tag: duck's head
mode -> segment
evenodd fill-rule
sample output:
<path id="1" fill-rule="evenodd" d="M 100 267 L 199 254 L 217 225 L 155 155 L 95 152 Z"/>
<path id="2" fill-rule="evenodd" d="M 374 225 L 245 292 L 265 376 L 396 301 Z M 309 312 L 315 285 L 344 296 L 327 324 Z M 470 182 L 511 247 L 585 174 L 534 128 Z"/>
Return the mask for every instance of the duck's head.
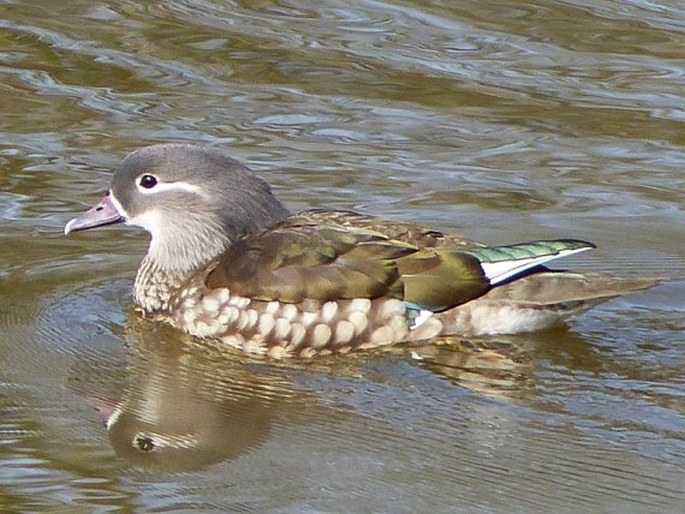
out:
<path id="1" fill-rule="evenodd" d="M 272 225 L 286 217 L 289 213 L 272 194 L 269 185 L 245 167 L 218 150 L 189 144 L 160 144 L 139 149 L 128 155 L 113 176 L 110 189 L 101 201 L 86 212 L 66 223 L 65 234 L 124 222 L 144 228 L 152 236 L 148 255 L 157 265 L 168 269 L 181 271 L 193 269 L 213 259 L 239 238 Z"/>

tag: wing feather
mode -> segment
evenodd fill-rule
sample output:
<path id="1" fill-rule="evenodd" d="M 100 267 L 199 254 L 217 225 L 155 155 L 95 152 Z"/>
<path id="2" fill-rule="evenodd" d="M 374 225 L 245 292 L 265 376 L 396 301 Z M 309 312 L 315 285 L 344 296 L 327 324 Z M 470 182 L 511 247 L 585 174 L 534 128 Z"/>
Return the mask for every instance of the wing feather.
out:
<path id="1" fill-rule="evenodd" d="M 439 310 L 482 294 L 489 288 L 475 257 L 457 251 L 437 250 L 442 234 L 408 224 L 390 223 L 390 234 L 404 237 L 399 240 L 383 233 L 381 224 L 374 218 L 337 211 L 328 223 L 318 210 L 291 217 L 277 226 L 239 241 L 224 253 L 206 279 L 209 288 L 227 287 L 236 294 L 264 301 L 276 300 L 295 303 L 308 299 L 323 301 L 339 299 L 394 297 L 428 308 Z M 428 244 L 422 247 L 409 241 L 410 230 L 422 231 Z"/>

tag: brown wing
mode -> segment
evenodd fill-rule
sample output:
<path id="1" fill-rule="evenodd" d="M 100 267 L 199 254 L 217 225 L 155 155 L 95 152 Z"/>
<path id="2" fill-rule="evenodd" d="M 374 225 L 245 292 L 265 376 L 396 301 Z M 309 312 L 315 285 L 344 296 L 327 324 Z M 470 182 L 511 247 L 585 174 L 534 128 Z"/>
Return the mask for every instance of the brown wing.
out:
<path id="1" fill-rule="evenodd" d="M 366 231 L 392 239 L 415 245 L 421 248 L 431 248 L 442 249 L 466 247 L 481 247 L 483 244 L 457 234 L 446 234 L 424 225 L 384 219 L 348 211 L 340 210 L 313 209 L 295 214 L 288 219 L 294 222 L 305 224 L 318 224 L 350 230 L 359 231 Z"/>
<path id="2" fill-rule="evenodd" d="M 275 227 L 240 240 L 225 252 L 205 281 L 210 288 L 227 287 L 235 294 L 265 301 L 276 300 L 295 303 L 308 299 L 323 301 L 341 299 L 391 297 L 400 298 L 426 308 L 440 310 L 470 300 L 490 289 L 477 259 L 471 255 L 457 251 L 441 251 L 393 238 L 367 224 L 349 223 L 356 218 L 352 213 L 345 213 L 329 222 L 323 211 L 308 212 L 291 217 Z M 426 234 L 424 238 L 438 237 Z M 360 217 L 363 221 L 373 218 Z M 341 211 L 326 211 L 336 214 Z M 393 232 L 398 233 L 396 224 Z"/>

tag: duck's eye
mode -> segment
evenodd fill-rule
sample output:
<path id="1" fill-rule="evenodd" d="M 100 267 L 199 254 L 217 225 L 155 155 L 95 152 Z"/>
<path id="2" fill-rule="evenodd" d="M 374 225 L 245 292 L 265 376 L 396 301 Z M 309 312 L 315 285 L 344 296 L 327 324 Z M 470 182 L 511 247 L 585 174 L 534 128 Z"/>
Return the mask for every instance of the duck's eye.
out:
<path id="1" fill-rule="evenodd" d="M 147 174 L 140 176 L 139 182 L 140 186 L 144 188 L 149 189 L 153 188 L 158 182 L 156 177 L 152 175 L 148 174 Z"/>

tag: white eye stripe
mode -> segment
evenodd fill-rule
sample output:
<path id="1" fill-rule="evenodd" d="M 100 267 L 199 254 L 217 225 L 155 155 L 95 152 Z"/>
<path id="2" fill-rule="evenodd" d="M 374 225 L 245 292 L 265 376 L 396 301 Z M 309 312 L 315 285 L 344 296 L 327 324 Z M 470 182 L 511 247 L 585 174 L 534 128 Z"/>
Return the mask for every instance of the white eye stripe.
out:
<path id="1" fill-rule="evenodd" d="M 159 182 L 151 188 L 146 188 L 140 185 L 138 180 L 136 184 L 138 191 L 146 195 L 151 195 L 163 192 L 177 192 L 181 191 L 186 192 L 190 192 L 205 197 L 206 195 L 202 189 L 198 186 L 190 184 L 186 182 L 178 181 L 169 183 Z"/>

